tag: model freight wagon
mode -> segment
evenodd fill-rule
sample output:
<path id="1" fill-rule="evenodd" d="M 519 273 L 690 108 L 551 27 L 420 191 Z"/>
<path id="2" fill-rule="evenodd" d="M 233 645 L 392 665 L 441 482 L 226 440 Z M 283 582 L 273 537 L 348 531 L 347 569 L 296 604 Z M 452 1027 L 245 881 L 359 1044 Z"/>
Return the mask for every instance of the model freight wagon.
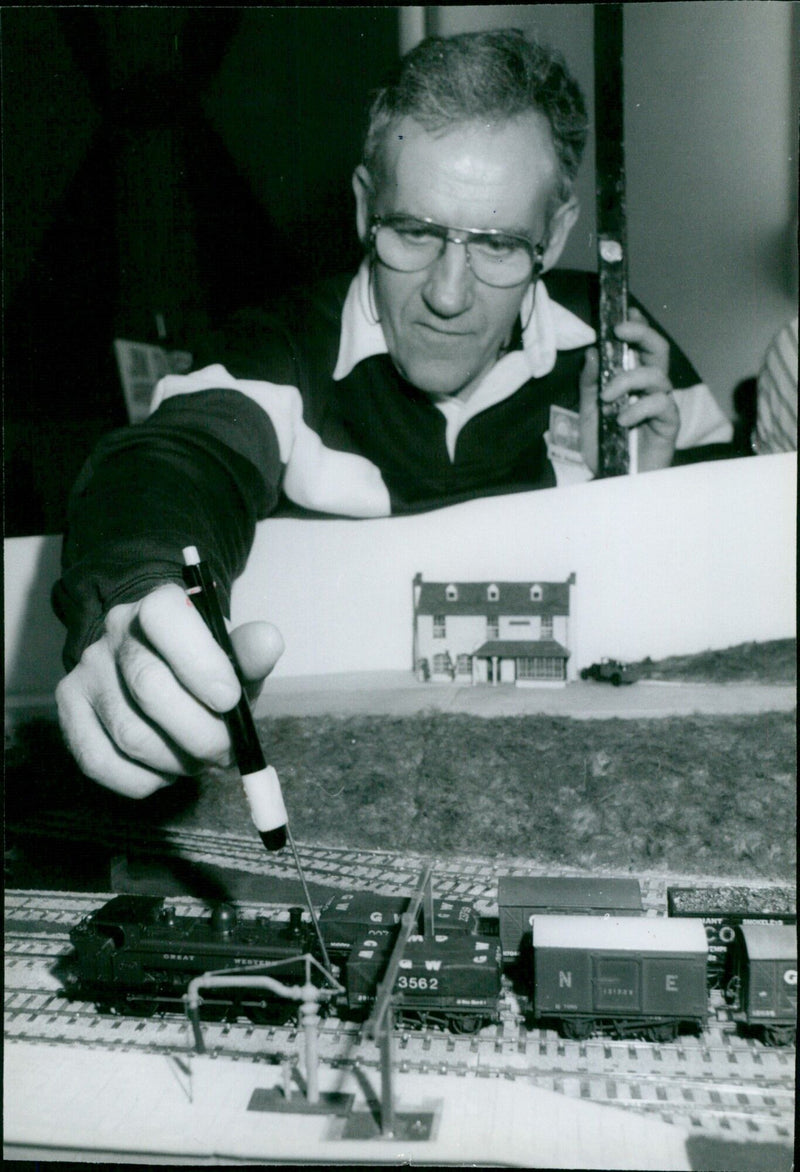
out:
<path id="1" fill-rule="evenodd" d="M 406 1024 L 443 1026 L 455 1032 L 472 1033 L 498 1017 L 501 988 L 501 957 L 496 937 L 437 934 L 433 936 L 411 936 L 407 942 L 394 985 L 393 1002 L 397 1020 Z M 346 989 L 347 1014 L 357 1017 L 366 1016 L 373 1005 L 377 988 L 387 966 L 390 950 L 382 939 L 367 936 L 351 950 L 341 977 Z"/>
<path id="2" fill-rule="evenodd" d="M 522 944 L 530 939 L 531 917 L 535 915 L 554 914 L 636 916 L 642 915 L 643 910 L 639 880 L 629 878 L 535 877 L 500 876 L 498 886 L 498 902 L 501 945 L 504 959 L 512 960 L 523 950 Z"/>
<path id="3" fill-rule="evenodd" d="M 732 947 L 732 975 L 725 994 L 734 1005 L 731 1018 L 757 1031 L 768 1045 L 794 1044 L 796 1037 L 797 1002 L 797 943 L 796 930 L 790 926 L 744 923 L 737 928 L 735 941 Z"/>
<path id="4" fill-rule="evenodd" d="M 533 956 L 533 1018 L 558 1023 L 566 1037 L 584 1038 L 599 1030 L 617 1036 L 642 1036 L 659 1042 L 674 1038 L 681 1029 L 702 1030 L 707 1014 L 706 970 L 706 937 L 701 923 L 692 920 L 678 921 L 665 918 L 610 918 L 591 916 L 534 916 L 532 930 Z"/>
<path id="5" fill-rule="evenodd" d="M 354 943 L 361 941 L 367 933 L 373 938 L 393 941 L 397 934 L 403 913 L 409 908 L 409 897 L 376 895 L 369 892 L 344 892 L 331 898 L 320 909 L 319 920 L 331 960 L 342 963 Z M 454 935 L 461 933 L 474 934 L 478 931 L 479 915 L 473 905 L 460 901 L 434 899 L 433 904 L 434 923 L 430 930 Z M 420 917 L 424 924 L 424 910 L 420 910 Z"/>
<path id="6" fill-rule="evenodd" d="M 731 976 L 731 949 L 736 937 L 736 928 L 745 923 L 768 925 L 796 925 L 796 906 L 794 893 L 782 888 L 757 890 L 730 886 L 718 888 L 688 887 L 668 887 L 667 892 L 668 916 L 698 918 L 704 923 L 708 944 L 708 982 L 710 988 L 725 988 Z"/>

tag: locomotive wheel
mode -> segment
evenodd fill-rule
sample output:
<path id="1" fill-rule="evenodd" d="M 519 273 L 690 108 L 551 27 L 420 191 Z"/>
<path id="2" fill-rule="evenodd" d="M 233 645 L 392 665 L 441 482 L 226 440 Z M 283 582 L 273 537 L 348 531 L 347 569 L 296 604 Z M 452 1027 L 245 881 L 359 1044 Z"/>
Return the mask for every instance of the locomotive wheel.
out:
<path id="1" fill-rule="evenodd" d="M 232 1007 L 229 1002 L 210 999 L 201 1001 L 200 1014 L 201 1019 L 210 1022 L 221 1022 L 225 1019 Z"/>
<path id="2" fill-rule="evenodd" d="M 586 1018 L 570 1018 L 563 1021 L 563 1032 L 565 1037 L 572 1040 L 583 1040 L 588 1038 L 592 1033 L 594 1029 L 594 1023 L 592 1019 Z"/>
<path id="3" fill-rule="evenodd" d="M 147 999 L 143 999 L 125 1000 L 110 1004 L 109 1010 L 112 1015 L 124 1016 L 150 1017 L 154 1015 L 158 1007 L 158 1001 Z"/>
<path id="4" fill-rule="evenodd" d="M 273 1003 L 246 1003 L 241 1006 L 242 1011 L 253 1024 L 266 1026 L 273 1025 L 283 1025 L 292 1018 L 296 1011 L 295 1004 L 283 1001 Z"/>

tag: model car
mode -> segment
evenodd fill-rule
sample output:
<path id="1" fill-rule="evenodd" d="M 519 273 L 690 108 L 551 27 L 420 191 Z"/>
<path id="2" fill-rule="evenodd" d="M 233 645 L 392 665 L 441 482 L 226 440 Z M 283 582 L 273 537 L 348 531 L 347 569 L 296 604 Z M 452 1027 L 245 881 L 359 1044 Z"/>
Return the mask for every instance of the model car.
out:
<path id="1" fill-rule="evenodd" d="M 580 675 L 583 680 L 592 679 L 600 681 L 609 681 L 615 686 L 633 683 L 637 677 L 631 666 L 614 659 L 605 658 L 581 670 Z"/>

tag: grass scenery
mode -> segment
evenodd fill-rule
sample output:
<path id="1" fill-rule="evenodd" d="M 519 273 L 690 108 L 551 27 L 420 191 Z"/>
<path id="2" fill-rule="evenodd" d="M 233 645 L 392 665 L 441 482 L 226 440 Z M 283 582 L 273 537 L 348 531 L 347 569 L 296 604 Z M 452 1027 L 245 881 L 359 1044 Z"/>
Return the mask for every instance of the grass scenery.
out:
<path id="1" fill-rule="evenodd" d="M 796 730 L 795 713 L 590 720 L 538 714 L 487 718 L 431 711 L 412 716 L 284 717 L 258 721 L 267 758 L 279 772 L 296 840 L 324 845 L 491 857 L 516 855 L 542 865 L 793 881 L 795 872 Z M 6 818 L 36 817 L 51 809 L 109 815 L 114 823 L 135 820 L 160 826 L 195 827 L 249 834 L 253 832 L 238 776 L 231 770 L 214 770 L 196 780 L 185 779 L 141 803 L 119 798 L 82 777 L 64 748 L 54 720 L 19 728 L 6 749 Z M 784 678 L 794 666 L 794 641 L 782 641 L 767 654 L 759 644 L 649 666 L 673 678 L 705 678 Z"/>
<path id="2" fill-rule="evenodd" d="M 692 655 L 674 656 L 657 661 L 648 658 L 633 665 L 638 678 L 696 682 L 725 683 L 729 682 L 792 683 L 797 679 L 797 648 L 795 639 L 784 639 L 759 643 L 751 642 L 720 650 L 709 650 Z"/>

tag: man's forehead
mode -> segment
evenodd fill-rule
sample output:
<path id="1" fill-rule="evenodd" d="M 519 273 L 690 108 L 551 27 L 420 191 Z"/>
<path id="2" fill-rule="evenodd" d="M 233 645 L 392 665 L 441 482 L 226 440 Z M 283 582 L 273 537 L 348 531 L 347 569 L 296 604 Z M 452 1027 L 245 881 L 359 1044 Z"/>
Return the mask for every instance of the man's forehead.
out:
<path id="1" fill-rule="evenodd" d="M 412 202 L 471 205 L 478 211 L 482 204 L 497 210 L 498 215 L 526 218 L 540 201 L 549 199 L 556 184 L 557 160 L 548 123 L 542 115 L 532 112 L 502 121 L 466 122 L 430 131 L 410 117 L 400 120 L 391 128 L 385 150 L 377 195 L 381 205 Z M 404 206 L 403 210 L 420 210 Z"/>

